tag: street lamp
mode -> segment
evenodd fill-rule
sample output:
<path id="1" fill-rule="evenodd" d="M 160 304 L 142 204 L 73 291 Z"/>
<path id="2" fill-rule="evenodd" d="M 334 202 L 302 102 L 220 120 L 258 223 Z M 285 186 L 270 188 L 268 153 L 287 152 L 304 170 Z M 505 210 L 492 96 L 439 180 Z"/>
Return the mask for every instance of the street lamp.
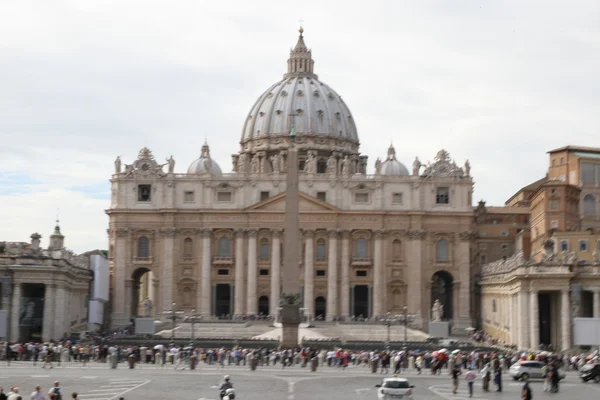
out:
<path id="1" fill-rule="evenodd" d="M 404 325 L 404 341 L 406 342 L 408 341 L 408 337 L 407 332 L 409 322 L 413 323 L 415 315 L 409 315 L 407 306 L 404 306 L 403 309 L 404 312 L 402 317 Z"/>
<path id="2" fill-rule="evenodd" d="M 196 309 L 192 309 L 190 314 L 186 319 L 187 322 L 191 323 L 192 345 L 195 341 L 195 335 L 194 324 L 198 322 L 202 317 L 203 316 L 198 315 L 195 313 Z"/>
<path id="3" fill-rule="evenodd" d="M 397 319 L 391 317 L 389 311 L 386 315 L 386 317 L 382 319 L 382 321 L 387 327 L 387 339 L 388 345 L 391 340 L 390 329 L 391 331 L 391 325 L 396 322 L 397 322 Z"/>
<path id="4" fill-rule="evenodd" d="M 172 331 L 171 338 L 173 339 L 174 337 L 176 325 L 177 317 L 178 319 L 178 314 L 183 314 L 183 312 L 178 312 L 176 309 L 176 303 L 174 302 L 173 301 L 171 310 L 170 310 L 163 312 L 163 314 L 168 315 L 169 315 L 172 321 Z"/>

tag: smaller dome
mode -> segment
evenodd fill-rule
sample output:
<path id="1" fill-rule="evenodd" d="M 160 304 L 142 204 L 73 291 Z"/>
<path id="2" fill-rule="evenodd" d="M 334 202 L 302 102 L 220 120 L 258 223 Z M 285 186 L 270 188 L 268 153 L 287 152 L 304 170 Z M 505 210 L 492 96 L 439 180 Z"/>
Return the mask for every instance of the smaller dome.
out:
<path id="1" fill-rule="evenodd" d="M 206 142 L 202 147 L 201 154 L 199 158 L 192 162 L 188 170 L 188 174 L 208 174 L 221 176 L 222 172 L 220 167 L 215 161 L 211 159 L 209 146 Z"/>
<path id="2" fill-rule="evenodd" d="M 392 176 L 410 176 L 408 169 L 400 162 L 396 158 L 396 153 L 392 144 L 388 149 L 388 155 L 386 160 L 381 163 L 380 170 L 381 175 Z"/>

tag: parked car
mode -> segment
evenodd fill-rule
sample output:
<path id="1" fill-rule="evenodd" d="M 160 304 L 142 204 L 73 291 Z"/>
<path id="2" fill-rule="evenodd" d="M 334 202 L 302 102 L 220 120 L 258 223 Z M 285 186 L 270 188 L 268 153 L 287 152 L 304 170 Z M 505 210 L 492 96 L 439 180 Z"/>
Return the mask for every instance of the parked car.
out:
<path id="1" fill-rule="evenodd" d="M 376 385 L 377 389 L 377 400 L 390 400 L 394 399 L 413 400 L 413 392 L 414 386 L 409 383 L 407 379 L 403 378 L 391 377 L 393 378 L 384 378 L 381 384 Z"/>
<path id="2" fill-rule="evenodd" d="M 524 380 L 529 378 L 534 379 L 544 379 L 544 372 L 543 368 L 545 365 L 545 363 L 538 361 L 518 361 L 509 368 L 509 373 L 513 378 L 515 380 Z M 560 380 L 564 379 L 566 375 L 560 368 L 558 372 Z"/>
<path id="3" fill-rule="evenodd" d="M 581 367 L 580 372 L 580 378 L 585 382 L 592 380 L 597 383 L 600 383 L 600 363 L 594 363 L 590 364 L 586 364 Z"/>

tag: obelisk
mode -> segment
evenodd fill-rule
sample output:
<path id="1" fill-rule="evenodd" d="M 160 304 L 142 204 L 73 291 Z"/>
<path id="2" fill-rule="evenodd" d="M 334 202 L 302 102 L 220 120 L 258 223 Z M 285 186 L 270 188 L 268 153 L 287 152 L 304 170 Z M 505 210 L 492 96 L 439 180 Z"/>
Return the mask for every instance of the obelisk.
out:
<path id="1" fill-rule="evenodd" d="M 280 302 L 281 307 L 280 311 L 282 326 L 281 346 L 286 349 L 298 346 L 298 330 L 301 319 L 300 312 L 299 279 L 299 224 L 298 153 L 295 141 L 296 137 L 294 115 L 290 115 L 291 119 L 290 140 L 287 159 L 286 186 L 286 199 L 284 233 L 284 257 L 282 294 Z"/>

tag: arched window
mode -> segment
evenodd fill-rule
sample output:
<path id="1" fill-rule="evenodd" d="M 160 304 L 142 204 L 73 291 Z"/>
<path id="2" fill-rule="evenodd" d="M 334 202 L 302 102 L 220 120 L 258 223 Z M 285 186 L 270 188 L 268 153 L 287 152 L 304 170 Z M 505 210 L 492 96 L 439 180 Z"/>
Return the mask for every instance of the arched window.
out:
<path id="1" fill-rule="evenodd" d="M 270 259 L 270 249 L 269 242 L 267 238 L 262 238 L 260 241 L 260 259 L 266 260 Z"/>
<path id="2" fill-rule="evenodd" d="M 583 205 L 583 209 L 584 215 L 595 215 L 596 213 L 596 201 L 595 197 L 591 194 L 587 194 L 584 196 Z"/>
<path id="3" fill-rule="evenodd" d="M 187 238 L 184 240 L 183 247 L 183 253 L 184 257 L 192 257 L 193 255 L 193 242 L 191 238 Z"/>
<path id="4" fill-rule="evenodd" d="M 321 238 L 317 240 L 316 245 L 316 260 L 319 261 L 324 261 L 326 258 L 326 246 L 325 239 Z"/>
<path id="5" fill-rule="evenodd" d="M 449 261 L 449 250 L 448 241 L 444 239 L 442 239 L 437 242 L 436 251 L 437 261 L 441 262 L 445 262 Z"/>
<path id="6" fill-rule="evenodd" d="M 392 243 L 392 258 L 395 260 L 400 260 L 402 259 L 401 248 L 401 242 L 399 239 L 395 239 Z"/>
<path id="7" fill-rule="evenodd" d="M 368 258 L 368 256 L 367 239 L 363 238 L 360 238 L 355 241 L 355 258 Z"/>
<path id="8" fill-rule="evenodd" d="M 228 237 L 221 237 L 218 242 L 218 256 L 223 257 L 229 257 L 231 256 L 230 245 L 230 241 Z"/>
<path id="9" fill-rule="evenodd" d="M 149 240 L 147 237 L 143 236 L 138 239 L 138 257 L 142 258 L 146 258 L 149 257 Z"/>

